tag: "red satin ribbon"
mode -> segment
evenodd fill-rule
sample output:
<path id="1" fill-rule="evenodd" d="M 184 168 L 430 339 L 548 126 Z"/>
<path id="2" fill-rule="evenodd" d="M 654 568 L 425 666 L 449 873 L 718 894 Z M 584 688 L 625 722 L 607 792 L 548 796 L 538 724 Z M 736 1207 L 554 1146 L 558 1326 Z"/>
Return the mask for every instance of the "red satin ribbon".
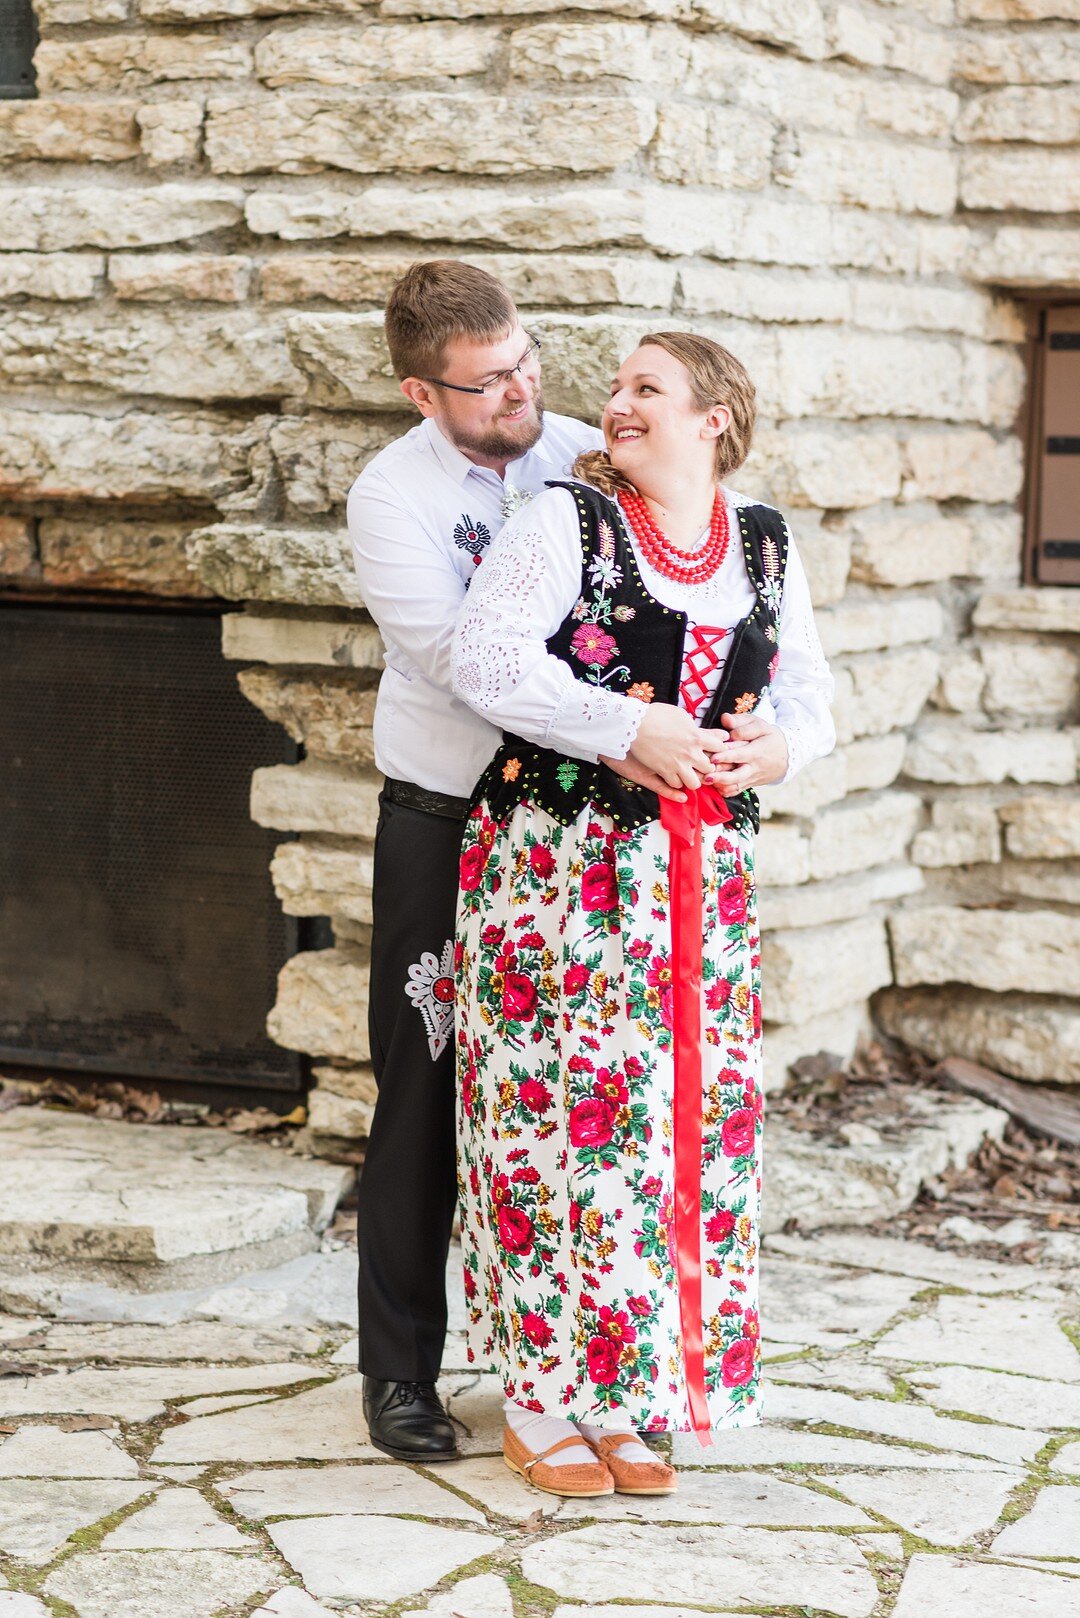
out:
<path id="1" fill-rule="evenodd" d="M 711 1444 L 704 1361 L 701 1238 L 702 1093 L 703 1089 L 702 1030 L 702 951 L 703 945 L 702 826 L 728 823 L 734 818 L 723 796 L 713 786 L 703 786 L 681 802 L 660 798 L 661 822 L 672 840 L 669 873 L 672 927 L 672 991 L 674 1080 L 675 1255 L 690 1421 L 704 1448 Z"/>

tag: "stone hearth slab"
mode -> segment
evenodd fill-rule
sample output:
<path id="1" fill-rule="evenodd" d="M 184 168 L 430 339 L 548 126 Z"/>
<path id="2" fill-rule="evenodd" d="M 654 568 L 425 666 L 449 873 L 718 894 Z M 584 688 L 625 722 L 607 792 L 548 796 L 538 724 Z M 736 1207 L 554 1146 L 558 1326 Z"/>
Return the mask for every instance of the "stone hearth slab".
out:
<path id="1" fill-rule="evenodd" d="M 47 1266 L 51 1275 L 99 1273 L 102 1279 L 123 1275 L 130 1285 L 177 1285 L 181 1277 L 211 1280 L 311 1249 L 351 1180 L 351 1170 L 299 1157 L 279 1148 L 241 1139 L 225 1130 L 127 1124 L 26 1106 L 0 1116 L 0 1257 L 32 1268 Z"/>

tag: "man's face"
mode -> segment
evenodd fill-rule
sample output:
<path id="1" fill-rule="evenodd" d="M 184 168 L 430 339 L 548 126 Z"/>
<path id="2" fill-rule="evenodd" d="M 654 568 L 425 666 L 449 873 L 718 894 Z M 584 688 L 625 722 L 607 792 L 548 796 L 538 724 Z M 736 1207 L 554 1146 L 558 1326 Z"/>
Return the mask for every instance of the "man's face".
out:
<path id="1" fill-rule="evenodd" d="M 531 338 L 517 321 L 504 338 L 496 341 L 480 341 L 465 337 L 450 340 L 436 381 L 467 387 L 487 386 L 483 394 L 458 392 L 450 387 L 427 384 L 424 398 L 413 398 L 425 415 L 431 416 L 459 449 L 487 460 L 506 461 L 522 456 L 540 439 L 543 422 L 543 403 L 538 352 L 529 353 Z"/>

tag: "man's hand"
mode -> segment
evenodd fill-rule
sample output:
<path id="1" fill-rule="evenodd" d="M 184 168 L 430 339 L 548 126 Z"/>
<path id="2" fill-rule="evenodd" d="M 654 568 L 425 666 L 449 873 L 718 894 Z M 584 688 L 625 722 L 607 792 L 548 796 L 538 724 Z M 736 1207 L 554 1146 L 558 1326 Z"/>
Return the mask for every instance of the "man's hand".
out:
<path id="1" fill-rule="evenodd" d="M 700 730 L 687 713 L 674 705 L 656 703 L 648 707 L 624 763 L 636 764 L 660 779 L 673 791 L 666 795 L 678 797 L 684 792 L 693 791 L 714 778 L 713 752 L 725 751 L 730 744 L 725 730 Z"/>
<path id="2" fill-rule="evenodd" d="M 716 788 L 725 796 L 732 796 L 749 788 L 774 783 L 782 779 L 788 768 L 788 750 L 786 738 L 780 728 L 752 715 L 723 714 L 720 721 L 730 736 L 722 751 L 713 754 Z"/>
<path id="3" fill-rule="evenodd" d="M 600 762 L 616 773 L 634 784 L 647 788 L 662 797 L 678 802 L 686 801 L 686 793 L 670 787 L 664 779 L 638 762 L 631 754 L 618 760 L 600 756 Z"/>

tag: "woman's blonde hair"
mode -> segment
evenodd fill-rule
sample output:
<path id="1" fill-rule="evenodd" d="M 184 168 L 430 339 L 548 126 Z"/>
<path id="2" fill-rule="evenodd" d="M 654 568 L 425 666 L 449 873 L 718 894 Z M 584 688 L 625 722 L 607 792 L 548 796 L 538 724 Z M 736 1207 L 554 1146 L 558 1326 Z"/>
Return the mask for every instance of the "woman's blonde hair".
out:
<path id="1" fill-rule="evenodd" d="M 683 364 L 688 370 L 695 407 L 703 412 L 723 403 L 731 413 L 730 424 L 715 443 L 715 476 L 719 482 L 742 465 L 749 454 L 756 414 L 755 388 L 744 366 L 734 355 L 710 338 L 687 332 L 655 332 L 642 337 L 639 346 L 659 346 Z M 635 489 L 630 479 L 614 467 L 606 451 L 591 451 L 576 457 L 571 474 L 610 495 Z"/>

